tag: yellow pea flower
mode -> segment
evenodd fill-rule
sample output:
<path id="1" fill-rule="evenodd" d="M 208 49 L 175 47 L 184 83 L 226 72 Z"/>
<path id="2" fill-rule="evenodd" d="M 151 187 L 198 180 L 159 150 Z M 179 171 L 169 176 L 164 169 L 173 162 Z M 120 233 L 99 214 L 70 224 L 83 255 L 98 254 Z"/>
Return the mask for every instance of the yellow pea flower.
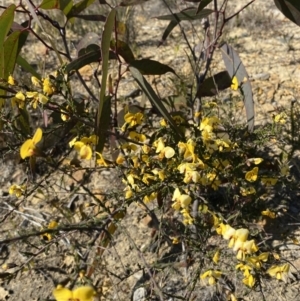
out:
<path id="1" fill-rule="evenodd" d="M 273 266 L 267 270 L 267 272 L 270 276 L 279 279 L 277 280 L 282 280 L 286 283 L 289 277 L 290 271 L 290 265 L 288 264 L 282 264 L 284 265 Z"/>
<path id="2" fill-rule="evenodd" d="M 14 193 L 18 198 L 20 197 L 25 193 L 26 189 L 26 185 L 24 185 L 18 186 L 20 185 L 13 184 L 9 189 L 9 194 L 13 195 Z"/>
<path id="3" fill-rule="evenodd" d="M 144 142 L 146 140 L 146 136 L 143 134 L 138 133 L 134 131 L 130 131 L 129 134 L 130 139 L 131 139 L 138 142 Z"/>
<path id="4" fill-rule="evenodd" d="M 255 188 L 251 186 L 251 187 L 244 188 L 242 187 L 240 188 L 240 192 L 242 196 L 246 196 L 248 195 L 255 194 L 256 192 Z"/>
<path id="5" fill-rule="evenodd" d="M 59 285 L 53 292 L 53 295 L 56 300 L 57 301 L 93 301 L 96 294 L 95 290 L 90 286 L 85 286 L 79 287 L 75 289 L 72 291 Z"/>
<path id="6" fill-rule="evenodd" d="M 231 89 L 235 91 L 238 90 L 239 84 L 238 85 L 238 80 L 236 76 L 235 75 L 232 79 Z"/>
<path id="7" fill-rule="evenodd" d="M 97 152 L 96 153 L 99 157 L 100 158 L 96 160 L 98 161 L 96 161 L 98 165 L 107 167 L 108 166 L 110 165 L 106 162 L 101 153 Z"/>
<path id="8" fill-rule="evenodd" d="M 41 82 L 37 77 L 33 76 L 32 75 L 31 80 L 32 84 L 35 86 L 41 87 Z"/>
<path id="9" fill-rule="evenodd" d="M 144 115 L 140 112 L 134 114 L 129 112 L 124 116 L 125 124 L 126 124 L 130 127 L 135 127 L 133 126 L 139 125 L 141 124 L 144 117 Z"/>
<path id="10" fill-rule="evenodd" d="M 263 163 L 263 159 L 261 158 L 251 158 L 246 161 L 248 161 L 255 164 L 255 165 L 259 165 L 262 161 Z"/>
<path id="11" fill-rule="evenodd" d="M 45 78 L 43 81 L 43 93 L 47 95 L 48 96 L 50 96 L 56 92 L 55 86 L 52 83 L 50 79 L 51 78 Z"/>
<path id="12" fill-rule="evenodd" d="M 247 286 L 251 288 L 255 285 L 255 279 L 252 274 L 249 274 L 249 276 L 244 278 L 243 281 L 243 283 Z"/>
<path id="13" fill-rule="evenodd" d="M 208 283 L 209 285 L 213 285 L 216 284 L 217 280 L 222 276 L 222 272 L 217 270 L 209 270 L 204 273 L 200 275 L 200 278 L 203 280 L 207 278 L 208 278 Z"/>
<path id="14" fill-rule="evenodd" d="M 245 178 L 247 181 L 252 182 L 256 181 L 258 176 L 258 167 L 254 167 L 252 170 L 247 172 L 245 176 Z"/>
<path id="15" fill-rule="evenodd" d="M 9 75 L 8 80 L 8 84 L 14 86 L 16 83 L 15 78 L 14 80 L 13 76 Z"/>
<path id="16" fill-rule="evenodd" d="M 263 216 L 267 216 L 271 218 L 271 219 L 275 219 L 276 218 L 276 214 L 268 209 L 266 210 L 261 212 L 261 213 Z"/>
<path id="17" fill-rule="evenodd" d="M 278 180 L 277 178 L 266 177 L 262 177 L 261 180 L 262 183 L 267 186 L 272 186 L 276 184 Z"/>
<path id="18" fill-rule="evenodd" d="M 42 137 L 42 129 L 40 128 L 38 128 L 35 133 L 32 139 L 29 139 L 25 141 L 22 145 L 20 149 L 20 155 L 22 159 L 26 159 L 24 158 L 32 156 L 36 156 L 40 155 L 39 150 L 36 145 L 37 145 L 37 143 L 41 141 Z"/>
<path id="19" fill-rule="evenodd" d="M 257 269 L 261 269 L 262 265 L 262 262 L 266 262 L 268 260 L 269 252 L 264 252 L 257 256 L 248 257 L 246 260 L 247 262 L 255 268 Z"/>
<path id="20" fill-rule="evenodd" d="M 220 250 L 217 250 L 214 255 L 212 259 L 215 264 L 217 264 L 219 262 L 220 258 Z"/>
<path id="21" fill-rule="evenodd" d="M 91 145 L 95 145 L 97 140 L 97 136 L 96 135 L 92 135 L 89 137 L 84 137 L 79 140 L 80 141 L 76 141 L 77 138 L 76 138 L 69 142 L 70 147 L 74 146 L 75 150 L 77 150 L 81 159 L 85 159 L 87 160 L 91 159 L 92 155 L 92 150 Z"/>

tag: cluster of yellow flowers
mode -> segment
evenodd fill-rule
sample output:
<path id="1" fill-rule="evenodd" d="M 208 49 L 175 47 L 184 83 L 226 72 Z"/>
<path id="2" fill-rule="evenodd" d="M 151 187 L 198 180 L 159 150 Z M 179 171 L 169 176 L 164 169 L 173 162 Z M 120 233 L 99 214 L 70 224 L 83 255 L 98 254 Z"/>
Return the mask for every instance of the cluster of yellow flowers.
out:
<path id="1" fill-rule="evenodd" d="M 216 228 L 216 232 L 224 238 L 224 239 L 229 241 L 228 247 L 237 253 L 236 257 L 239 262 L 236 266 L 236 269 L 242 271 L 244 276 L 243 283 L 252 288 L 256 282 L 255 278 L 258 270 L 262 271 L 263 263 L 268 261 L 270 253 L 268 252 L 263 252 L 258 255 L 253 255 L 259 251 L 259 249 L 254 240 L 248 240 L 249 230 L 245 228 L 235 229 L 228 224 L 220 223 Z M 274 265 L 267 269 L 266 273 L 275 278 L 287 282 L 290 276 L 290 265 L 286 263 L 282 265 Z M 218 270 L 209 270 L 199 276 L 202 280 L 208 278 L 208 284 L 213 285 L 222 277 L 223 273 Z M 217 264 L 220 258 L 219 249 L 213 257 L 213 261 Z M 274 259 L 279 259 L 278 255 L 274 253 Z M 235 300 L 233 295 L 230 299 Z"/>
<path id="2" fill-rule="evenodd" d="M 41 80 L 33 76 L 31 78 L 32 85 L 40 89 L 42 91 L 18 91 L 11 100 L 13 106 L 18 106 L 18 107 L 23 109 L 27 103 L 27 99 L 35 110 L 40 102 L 40 104 L 45 104 L 49 101 L 49 97 L 53 95 L 56 91 L 56 89 L 54 85 L 51 81 L 49 77 L 45 78 Z M 12 76 L 10 75 L 8 79 L 8 83 L 12 86 L 16 86 L 16 82 Z"/>

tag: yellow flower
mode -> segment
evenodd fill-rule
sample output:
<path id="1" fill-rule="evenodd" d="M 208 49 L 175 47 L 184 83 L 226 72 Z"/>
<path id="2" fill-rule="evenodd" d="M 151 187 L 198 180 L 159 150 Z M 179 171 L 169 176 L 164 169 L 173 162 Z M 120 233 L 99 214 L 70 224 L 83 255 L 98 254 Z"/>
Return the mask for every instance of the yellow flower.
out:
<path id="1" fill-rule="evenodd" d="M 246 260 L 249 264 L 251 264 L 254 268 L 259 269 L 261 269 L 262 265 L 262 262 L 266 262 L 268 260 L 269 252 L 264 252 L 257 256 L 248 257 Z"/>
<path id="2" fill-rule="evenodd" d="M 211 132 L 218 127 L 221 123 L 220 119 L 218 117 L 214 116 L 210 117 L 205 117 L 201 122 L 200 127 L 200 131 L 206 131 L 210 133 Z"/>
<path id="3" fill-rule="evenodd" d="M 270 217 L 271 219 L 275 219 L 276 218 L 276 214 L 268 209 L 266 210 L 261 212 L 262 215 Z"/>
<path id="4" fill-rule="evenodd" d="M 186 225 L 192 225 L 194 220 L 193 219 L 190 214 L 188 209 L 186 208 L 185 208 L 181 210 L 181 214 L 183 215 L 183 224 Z"/>
<path id="5" fill-rule="evenodd" d="M 56 90 L 54 85 L 52 83 L 50 79 L 51 78 L 45 78 L 43 81 L 43 93 L 47 95 L 48 96 L 50 96 L 55 93 Z"/>
<path id="6" fill-rule="evenodd" d="M 12 85 L 13 86 L 16 84 L 15 79 L 10 75 L 9 74 L 8 80 L 8 84 Z"/>
<path id="7" fill-rule="evenodd" d="M 167 123 L 165 119 L 161 119 L 160 122 L 161 127 L 166 127 L 167 125 Z"/>
<path id="8" fill-rule="evenodd" d="M 102 155 L 103 154 L 101 154 L 98 152 L 95 153 L 99 156 L 99 160 L 98 158 L 97 161 L 96 161 L 98 165 L 108 167 L 106 166 L 110 166 L 109 165 L 105 160 Z"/>
<path id="9" fill-rule="evenodd" d="M 245 176 L 245 178 L 247 181 L 252 182 L 256 181 L 258 176 L 258 167 L 254 167 L 252 170 L 247 172 Z"/>
<path id="10" fill-rule="evenodd" d="M 39 154 L 39 150 L 36 145 L 37 145 L 37 143 L 41 141 L 42 137 L 42 130 L 39 128 L 38 128 L 35 133 L 32 139 L 29 139 L 24 142 L 21 147 L 20 151 L 20 155 L 22 159 L 25 159 L 27 157 L 34 156 L 38 156 Z"/>
<path id="11" fill-rule="evenodd" d="M 24 108 L 25 104 L 26 97 L 25 96 L 22 92 L 17 92 L 15 96 L 11 99 L 12 103 L 12 106 L 17 106 L 22 109 Z"/>
<path id="12" fill-rule="evenodd" d="M 233 248 L 233 251 L 237 252 L 237 256 L 236 256 L 238 260 L 245 261 L 245 257 L 247 253 L 249 255 L 258 251 L 258 248 L 255 243 L 254 240 L 246 241 L 244 242 L 240 240 L 237 240 Z"/>
<path id="13" fill-rule="evenodd" d="M 250 272 L 252 269 L 250 266 L 242 263 L 240 263 L 236 265 L 236 269 L 238 269 L 242 271 L 243 271 L 243 273 L 244 277 L 248 277 L 250 274 Z"/>
<path id="14" fill-rule="evenodd" d="M 278 180 L 277 178 L 266 177 L 262 177 L 261 180 L 262 183 L 267 186 L 272 186 L 276 184 Z"/>
<path id="15" fill-rule="evenodd" d="M 123 155 L 121 154 L 119 154 L 116 160 L 116 162 L 118 165 L 122 165 L 125 161 L 125 159 Z"/>
<path id="16" fill-rule="evenodd" d="M 249 274 L 249 276 L 244 278 L 243 281 L 244 284 L 251 288 L 255 285 L 255 279 L 252 274 Z"/>
<path id="17" fill-rule="evenodd" d="M 125 124 L 126 124 L 130 127 L 135 127 L 133 126 L 139 125 L 141 124 L 144 117 L 144 115 L 143 114 L 139 112 L 134 114 L 129 112 L 124 116 Z"/>
<path id="18" fill-rule="evenodd" d="M 73 145 L 76 151 L 77 150 L 81 159 L 85 159 L 87 160 L 91 159 L 92 155 L 92 150 L 91 145 L 95 145 L 97 141 L 97 137 L 96 135 L 92 135 L 89 137 L 84 137 L 80 139 L 82 140 L 77 141 L 73 139 L 69 144 L 72 148 Z"/>
<path id="19" fill-rule="evenodd" d="M 235 91 L 238 90 L 239 84 L 238 85 L 238 80 L 236 76 L 235 75 L 232 79 L 231 89 Z"/>
<path id="20" fill-rule="evenodd" d="M 165 172 L 164 170 L 155 168 L 155 169 L 152 170 L 152 173 L 158 176 L 161 181 L 164 181 L 165 177 Z"/>
<path id="21" fill-rule="evenodd" d="M 26 185 L 24 185 L 18 186 L 20 185 L 13 184 L 9 189 L 9 194 L 13 195 L 14 193 L 18 198 L 20 197 L 25 193 L 26 189 Z"/>
<path id="22" fill-rule="evenodd" d="M 53 229 L 57 227 L 58 225 L 58 223 L 54 220 L 49 223 L 47 228 L 49 229 Z M 44 233 L 42 236 L 43 239 L 49 241 L 52 239 L 52 234 L 50 233 Z"/>
<path id="23" fill-rule="evenodd" d="M 277 266 L 273 266 L 267 270 L 267 272 L 270 276 L 279 279 L 277 280 L 282 280 L 286 283 L 289 277 L 290 271 L 290 265 L 288 264 L 283 264 L 285 265 Z"/>
<path id="24" fill-rule="evenodd" d="M 36 109 L 37 107 L 38 102 L 42 104 L 46 104 L 48 101 L 49 100 L 48 97 L 40 93 L 34 91 L 32 92 L 28 91 L 27 93 L 26 91 L 26 97 L 33 100 L 31 102 L 33 108 Z"/>
<path id="25" fill-rule="evenodd" d="M 248 161 L 255 164 L 256 165 L 260 164 L 263 160 L 262 158 L 251 158 L 246 161 Z"/>
<path id="26" fill-rule="evenodd" d="M 175 203 L 171 206 L 176 210 L 180 210 L 180 208 L 184 208 L 188 207 L 188 206 L 191 202 L 191 197 L 189 195 L 185 194 L 181 194 L 180 190 L 177 188 L 176 188 L 173 194 L 172 202 L 173 200 L 174 202 Z"/>
<path id="27" fill-rule="evenodd" d="M 278 114 L 273 117 L 275 123 L 285 124 L 286 122 L 287 117 L 286 113 L 282 112 L 283 113 Z"/>
<path id="28" fill-rule="evenodd" d="M 204 279 L 209 278 L 208 281 L 209 285 L 213 285 L 217 283 L 215 282 L 222 276 L 222 272 L 217 270 L 209 270 L 199 276 L 201 277 L 199 278 Z"/>
<path id="29" fill-rule="evenodd" d="M 174 115 L 176 116 L 172 116 L 172 118 L 175 122 L 178 126 L 179 125 L 185 122 L 185 120 L 179 115 Z"/>
<path id="30" fill-rule="evenodd" d="M 220 258 L 220 250 L 217 250 L 214 255 L 212 259 L 215 264 L 217 264 L 219 262 Z"/>
<path id="31" fill-rule="evenodd" d="M 129 134 L 130 139 L 131 139 L 138 142 L 144 142 L 146 140 L 146 136 L 144 134 L 140 134 L 134 131 L 130 131 Z"/>
<path id="32" fill-rule="evenodd" d="M 95 290 L 90 286 L 85 286 L 79 287 L 75 289 L 72 291 L 59 285 L 53 292 L 53 295 L 56 300 L 57 301 L 93 301 L 96 294 Z"/>
<path id="33" fill-rule="evenodd" d="M 250 194 L 255 194 L 256 192 L 255 188 L 251 186 L 251 187 L 244 188 L 242 187 L 240 188 L 240 192 L 243 196 L 252 195 Z"/>
<path id="34" fill-rule="evenodd" d="M 153 192 L 149 195 L 146 195 L 143 199 L 144 203 L 146 203 L 146 204 L 151 202 L 157 198 L 157 192 Z"/>
<path id="35" fill-rule="evenodd" d="M 33 76 L 32 75 L 31 80 L 32 84 L 35 86 L 41 87 L 41 82 L 37 77 Z"/>

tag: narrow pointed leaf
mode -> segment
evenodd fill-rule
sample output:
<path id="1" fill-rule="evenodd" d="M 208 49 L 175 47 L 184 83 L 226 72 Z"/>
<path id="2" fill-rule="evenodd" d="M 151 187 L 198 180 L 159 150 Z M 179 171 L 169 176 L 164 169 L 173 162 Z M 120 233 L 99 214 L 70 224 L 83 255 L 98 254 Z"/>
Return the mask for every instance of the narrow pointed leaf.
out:
<path id="1" fill-rule="evenodd" d="M 126 63 L 130 63 L 135 60 L 133 53 L 130 48 L 128 44 L 123 41 L 119 40 L 117 40 L 117 42 L 114 40 L 112 40 L 110 45 L 111 49 L 115 49 L 113 50 L 124 59 Z"/>
<path id="2" fill-rule="evenodd" d="M 157 61 L 149 59 L 143 59 L 139 60 L 135 60 L 130 63 L 130 66 L 134 67 L 140 71 L 142 75 L 160 75 L 170 72 L 176 75 L 175 71 L 172 68 Z"/>
<path id="3" fill-rule="evenodd" d="M 150 0 L 123 0 L 120 4 L 120 6 L 130 6 L 142 4 Z"/>
<path id="4" fill-rule="evenodd" d="M 299 26 L 300 26 L 300 1 L 298 0 L 274 0 L 276 6 L 286 17 Z"/>
<path id="5" fill-rule="evenodd" d="M 23 68 L 23 69 L 39 79 L 41 79 L 41 77 L 36 71 L 22 56 L 18 55 L 17 59 L 16 60 L 16 64 L 17 64 Z"/>
<path id="6" fill-rule="evenodd" d="M 232 81 L 230 76 L 227 71 L 223 71 L 218 73 L 211 77 L 205 79 L 203 83 L 199 86 L 197 93 L 197 97 L 214 96 L 218 94 L 218 91 L 220 91 L 230 87 Z"/>
<path id="7" fill-rule="evenodd" d="M 3 49 L 4 53 L 5 60 L 3 66 L 1 62 L 0 64 L 0 68 L 3 79 L 7 79 L 9 75 L 13 72 L 16 60 L 18 53 L 18 46 L 19 38 L 21 33 L 20 31 L 16 31 L 11 34 L 8 37 L 5 41 Z"/>
<path id="8" fill-rule="evenodd" d="M 197 13 L 195 14 L 197 14 L 205 8 L 208 4 L 212 2 L 212 0 L 202 0 L 202 2 L 201 0 L 197 9 Z"/>
<path id="9" fill-rule="evenodd" d="M 74 4 L 72 8 L 67 15 L 68 20 L 69 19 L 75 16 L 77 16 L 84 10 L 96 1 L 94 0 L 83 0 L 79 2 L 75 4 Z"/>
<path id="10" fill-rule="evenodd" d="M 102 71 L 101 88 L 99 98 L 99 103 L 97 115 L 96 133 L 99 137 L 97 145 L 96 150 L 101 153 L 102 151 L 100 142 L 101 142 L 99 135 L 101 132 L 100 124 L 101 120 L 104 103 L 106 99 L 105 97 L 107 80 L 108 71 L 109 55 L 111 36 L 114 26 L 115 22 L 116 10 L 112 9 L 109 14 L 105 23 L 101 41 L 102 66 Z"/>
<path id="11" fill-rule="evenodd" d="M 107 134 L 106 134 L 110 126 L 111 122 L 111 117 L 110 119 L 111 113 L 111 101 L 112 97 L 110 96 L 105 96 L 104 104 L 103 105 L 102 112 L 99 123 L 98 128 L 98 147 L 97 151 L 101 153 L 102 153 L 107 137 Z"/>
<path id="12" fill-rule="evenodd" d="M 83 67 L 91 63 L 96 62 L 100 62 L 101 60 L 101 52 L 100 48 L 87 47 L 87 49 L 89 49 L 93 48 L 92 51 L 90 51 L 82 55 L 68 64 L 65 69 L 66 73 L 69 73 L 74 70 L 78 70 Z M 111 51 L 109 51 L 109 59 L 116 59 L 116 58 L 115 54 Z"/>
<path id="13" fill-rule="evenodd" d="M 164 32 L 162 38 L 162 42 L 164 42 L 170 34 L 175 27 L 183 20 L 192 20 L 201 19 L 206 17 L 213 11 L 211 10 L 203 10 L 196 15 L 197 11 L 193 8 L 189 8 L 184 10 L 179 13 L 157 17 L 159 19 L 166 20 L 170 20 L 170 22 Z M 162 44 L 161 42 L 160 45 Z"/>
<path id="14" fill-rule="evenodd" d="M 100 14 L 94 15 L 96 14 L 86 15 L 79 14 L 71 16 L 73 17 L 89 21 L 94 21 L 99 22 L 97 21 L 104 22 L 106 21 L 106 17 L 103 15 L 98 15 Z"/>
<path id="15" fill-rule="evenodd" d="M 165 107 L 162 102 L 156 94 L 149 83 L 147 81 L 140 72 L 139 70 L 132 66 L 130 66 L 129 69 L 132 75 L 140 87 L 154 107 L 156 107 L 161 114 L 165 120 L 167 120 L 180 140 L 181 137 L 181 133 L 178 128 L 171 116 Z"/>
<path id="16" fill-rule="evenodd" d="M 39 8 L 44 9 L 58 9 L 62 11 L 63 11 L 64 15 L 66 15 L 69 13 L 73 6 L 73 0 L 44 0 L 39 7 Z"/>
<path id="17" fill-rule="evenodd" d="M 254 104 L 251 84 L 247 73 L 245 67 L 240 59 L 238 54 L 232 47 L 225 43 L 221 48 L 222 56 L 227 70 L 231 78 L 236 77 L 238 81 L 240 89 L 243 95 L 246 112 L 248 128 L 249 131 L 252 132 L 254 128 Z"/>
<path id="18" fill-rule="evenodd" d="M 16 7 L 13 3 L 1 14 L 0 19 L 0 79 L 2 79 L 7 80 L 7 76 L 5 76 L 5 65 L 7 62 L 7 60 L 5 56 L 4 46 L 5 40 L 13 23 L 14 18 L 14 14 Z M 0 97 L 6 95 L 6 91 L 0 89 Z M 4 103 L 3 99 L 0 99 L 0 109 L 1 109 Z"/>
<path id="19" fill-rule="evenodd" d="M 176 21 L 179 22 L 185 20 L 191 20 L 189 21 L 198 20 L 204 18 L 210 15 L 213 11 L 213 10 L 208 9 L 204 9 L 201 11 L 196 15 L 197 11 L 197 9 L 193 8 L 189 8 L 187 9 L 181 11 L 181 12 L 173 14 L 165 15 L 157 17 L 155 18 L 162 20 Z"/>

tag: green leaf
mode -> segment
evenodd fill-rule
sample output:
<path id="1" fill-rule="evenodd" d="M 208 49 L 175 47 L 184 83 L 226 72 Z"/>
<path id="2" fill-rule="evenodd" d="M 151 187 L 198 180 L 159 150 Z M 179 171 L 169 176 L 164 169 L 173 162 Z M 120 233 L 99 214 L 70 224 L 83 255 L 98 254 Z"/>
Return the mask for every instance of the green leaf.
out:
<path id="1" fill-rule="evenodd" d="M 165 41 L 174 28 L 183 20 L 192 20 L 201 19 L 206 17 L 214 11 L 210 10 L 203 10 L 196 15 L 197 11 L 194 9 L 189 8 L 184 10 L 179 13 L 157 17 L 157 19 L 167 20 L 171 20 L 164 32 L 162 37 L 162 41 Z"/>
<path id="2" fill-rule="evenodd" d="M 101 60 L 101 51 L 99 46 L 96 46 L 99 48 L 89 47 L 93 45 L 90 45 L 90 46 L 85 49 L 87 50 L 91 50 L 86 53 L 75 59 L 66 66 L 65 70 L 68 74 L 69 73 L 74 70 L 78 70 L 83 67 L 91 63 L 96 62 L 100 62 Z M 115 54 L 111 51 L 109 51 L 109 59 L 116 59 L 116 58 Z"/>
<path id="3" fill-rule="evenodd" d="M 134 56 L 128 44 L 123 41 L 119 40 L 112 40 L 110 46 L 114 51 L 124 59 L 126 63 L 130 63 L 135 60 Z"/>
<path id="4" fill-rule="evenodd" d="M 177 21 L 178 23 L 181 21 L 185 20 L 189 20 L 191 21 L 201 19 L 206 17 L 210 15 L 213 11 L 214 10 L 206 9 L 205 9 L 200 12 L 196 15 L 197 11 L 195 8 L 188 8 L 178 13 L 172 14 L 156 17 L 158 19 L 162 20 Z"/>
<path id="5" fill-rule="evenodd" d="M 143 75 L 160 75 L 170 72 L 176 75 L 175 71 L 172 68 L 157 61 L 149 59 L 142 59 L 140 60 L 135 60 L 130 63 L 130 66 L 137 68 Z"/>
<path id="6" fill-rule="evenodd" d="M 85 15 L 79 14 L 81 15 L 75 15 L 71 16 L 74 17 L 85 20 L 90 21 L 100 22 L 104 22 L 106 21 L 106 17 L 103 15 L 98 15 L 100 14 L 94 15 Z"/>
<path id="7" fill-rule="evenodd" d="M 198 6 L 196 14 L 197 14 L 205 8 L 208 4 L 212 2 L 212 0 L 202 0 L 201 2 L 200 0 L 199 6 Z"/>
<path id="8" fill-rule="evenodd" d="M 94 0 L 83 0 L 73 5 L 73 6 L 71 10 L 69 11 L 67 15 L 66 15 L 68 19 L 72 18 L 79 15 L 80 13 L 96 1 Z"/>
<path id="9" fill-rule="evenodd" d="M 0 47 L 2 46 L 11 27 L 13 23 L 14 17 L 14 12 L 16 8 L 15 4 L 11 5 L 4 11 L 0 17 Z"/>
<path id="10" fill-rule="evenodd" d="M 246 112 L 248 128 L 249 132 L 252 132 L 254 128 L 254 104 L 252 92 L 252 88 L 250 82 L 249 77 L 244 66 L 237 53 L 232 47 L 226 43 L 219 49 L 221 49 L 223 60 L 225 64 L 227 70 L 231 78 L 236 77 L 238 81 L 240 89 L 243 95 Z"/>
<path id="11" fill-rule="evenodd" d="M 43 1 L 39 7 L 39 8 L 44 9 L 58 9 L 62 11 L 63 11 L 64 15 L 68 16 L 66 15 L 69 13 L 73 6 L 73 0 L 43 0 Z"/>
<path id="12" fill-rule="evenodd" d="M 99 149 L 100 154 L 101 153 L 104 147 L 106 139 L 107 139 L 107 132 L 110 126 L 111 122 L 111 101 L 112 97 L 110 96 L 105 96 L 102 112 L 97 130 L 98 136 L 98 141 L 97 145 Z"/>
<path id="13" fill-rule="evenodd" d="M 203 83 L 199 86 L 197 93 L 197 97 L 209 97 L 217 95 L 219 90 L 220 91 L 230 87 L 232 82 L 232 80 L 230 76 L 227 71 L 223 71 L 216 74 L 211 77 L 205 79 Z"/>
<path id="14" fill-rule="evenodd" d="M 181 133 L 171 116 L 165 107 L 162 102 L 156 94 L 151 86 L 143 76 L 140 72 L 139 70 L 132 66 L 130 66 L 129 69 L 132 75 L 142 90 L 155 108 L 159 109 L 158 110 L 166 121 L 168 121 L 170 125 L 173 129 L 178 139 L 183 138 Z"/>
<path id="15" fill-rule="evenodd" d="M 24 58 L 19 55 L 18 56 L 16 60 L 16 63 L 20 66 L 26 71 L 30 73 L 34 76 L 41 80 L 41 77 L 36 71 Z"/>
<path id="16" fill-rule="evenodd" d="M 120 4 L 120 6 L 130 6 L 142 4 L 150 0 L 123 0 Z"/>
<path id="17" fill-rule="evenodd" d="M 7 80 L 7 76 L 5 76 L 5 64 L 8 62 L 5 56 L 5 47 L 4 43 L 8 33 L 13 23 L 14 18 L 14 14 L 16 7 L 15 5 L 10 5 L 2 14 L 0 17 L 0 67 L 0 79 L 2 79 Z M 0 89 L 0 97 L 6 95 L 6 91 Z M 0 109 L 1 109 L 4 103 L 4 99 L 0 99 Z M 7 49 L 9 47 L 7 46 L 6 46 Z"/>
<path id="18" fill-rule="evenodd" d="M 4 63 L 3 65 L 1 61 L 0 64 L 0 73 L 2 74 L 2 78 L 7 79 L 9 75 L 13 72 L 16 60 L 18 53 L 17 54 L 18 50 L 19 37 L 21 33 L 21 31 L 16 31 L 11 34 L 8 37 L 4 42 L 3 51 L 5 59 Z"/>
<path id="19" fill-rule="evenodd" d="M 102 35 L 101 43 L 102 63 L 102 73 L 101 88 L 99 98 L 99 105 L 98 107 L 97 118 L 96 135 L 98 135 L 98 142 L 96 148 L 97 151 L 101 153 L 103 149 L 100 144 L 101 140 L 99 134 L 101 134 L 100 124 L 102 117 L 103 112 L 102 112 L 104 104 L 106 100 L 105 96 L 107 79 L 108 71 L 109 53 L 111 37 L 115 22 L 116 10 L 112 9 L 109 14 L 106 21 Z"/>
<path id="20" fill-rule="evenodd" d="M 299 26 L 300 26 L 300 4 L 299 0 L 274 0 L 276 6 L 286 17 Z"/>

